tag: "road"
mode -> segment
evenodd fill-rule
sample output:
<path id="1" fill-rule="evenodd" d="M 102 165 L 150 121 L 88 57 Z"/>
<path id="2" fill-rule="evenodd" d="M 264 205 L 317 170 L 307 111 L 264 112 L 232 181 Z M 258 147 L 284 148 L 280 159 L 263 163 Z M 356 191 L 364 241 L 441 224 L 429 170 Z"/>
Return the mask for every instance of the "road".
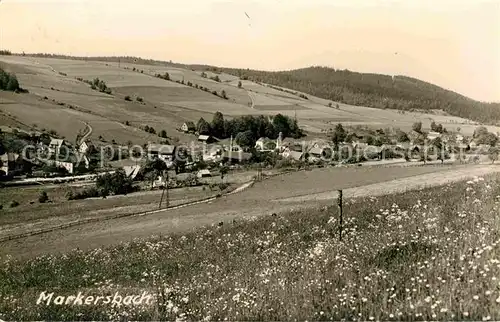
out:
<path id="1" fill-rule="evenodd" d="M 46 178 L 40 177 L 28 178 L 6 182 L 5 185 L 12 185 L 33 184 L 53 182 L 61 182 L 73 180 L 91 181 L 95 180 L 97 176 L 103 175 L 107 173 L 112 174 L 116 171 L 109 171 L 97 174 L 79 175 L 75 176 L 55 177 Z"/>
<path id="2" fill-rule="evenodd" d="M 134 238 L 173 233 L 185 233 L 202 226 L 214 224 L 222 221 L 229 222 L 235 219 L 249 218 L 283 212 L 295 209 L 331 205 L 338 189 L 344 189 L 345 197 L 387 194 L 457 181 L 472 177 L 500 171 L 500 167 L 493 165 L 464 165 L 460 166 L 434 166 L 407 168 L 403 167 L 345 168 L 318 169 L 277 176 L 257 183 L 245 191 L 220 198 L 208 203 L 199 204 L 183 208 L 158 212 L 150 215 L 123 218 L 95 223 L 91 223 L 15 240 L 3 242 L 0 247 L 0 256 L 9 255 L 20 258 L 27 258 L 41 254 L 65 252 L 75 248 L 88 249 L 108 246 L 128 241 Z"/>

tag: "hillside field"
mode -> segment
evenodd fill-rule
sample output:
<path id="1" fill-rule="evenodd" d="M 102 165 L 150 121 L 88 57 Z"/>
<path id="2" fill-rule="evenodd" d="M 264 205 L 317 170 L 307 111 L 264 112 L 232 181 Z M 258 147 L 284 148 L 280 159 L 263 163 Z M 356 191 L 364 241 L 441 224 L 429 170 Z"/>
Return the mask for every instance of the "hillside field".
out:
<path id="1" fill-rule="evenodd" d="M 150 141 L 160 141 L 157 135 L 147 133 L 142 130 L 145 125 L 152 126 L 158 132 L 165 129 L 170 138 L 178 137 L 181 142 L 193 141 L 194 136 L 181 133 L 176 130 L 186 121 L 197 121 L 201 116 L 210 121 L 215 111 L 221 111 L 225 117 L 253 114 L 273 115 L 280 113 L 297 118 L 302 128 L 314 135 L 323 133 L 339 122 L 348 125 L 366 125 L 377 128 L 398 127 L 404 130 L 410 130 L 413 122 L 422 121 L 424 128 L 429 128 L 432 119 L 449 130 L 455 130 L 460 126 L 462 134 L 471 135 L 478 124 L 474 122 L 442 113 L 430 114 L 355 106 L 339 103 L 338 110 L 334 101 L 332 107 L 327 107 L 330 101 L 306 94 L 308 99 L 246 80 L 242 81 L 242 88 L 238 88 L 238 77 L 224 73 L 218 74 L 220 83 L 210 79 L 216 73 L 206 72 L 207 78 L 201 76 L 202 71 L 186 68 L 125 63 L 17 56 L 0 56 L 0 67 L 17 75 L 22 87 L 30 90 L 29 94 L 16 94 L 0 91 L 0 126 L 19 126 L 24 128 L 54 130 L 72 141 L 80 129 L 84 128 L 86 121 L 93 129 L 92 138 L 96 139 L 101 135 L 108 143 L 112 140 L 124 145 L 129 141 L 140 144 Z M 104 81 L 112 91 L 110 95 L 91 89 L 89 85 L 76 79 L 92 80 L 96 77 Z M 155 77 L 155 75 L 169 73 L 171 81 Z M 228 100 L 213 95 L 212 90 L 220 94 L 225 90 Z M 489 131 L 500 132 L 500 127 L 488 126 Z M 131 101 L 126 101 L 124 96 L 130 96 Z M 137 101 L 137 96 L 143 99 L 142 103 Z M 194 86 L 207 88 L 208 92 Z"/>

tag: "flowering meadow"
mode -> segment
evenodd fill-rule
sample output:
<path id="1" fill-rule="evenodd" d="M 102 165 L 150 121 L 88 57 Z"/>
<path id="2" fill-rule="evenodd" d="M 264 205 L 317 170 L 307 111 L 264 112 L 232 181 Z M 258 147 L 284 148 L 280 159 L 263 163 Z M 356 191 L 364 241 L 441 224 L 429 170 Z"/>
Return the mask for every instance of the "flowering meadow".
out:
<path id="1" fill-rule="evenodd" d="M 2 257 L 0 270 L 0 319 L 13 320 L 296 320 L 500 320 L 500 177 L 487 177 L 438 187 L 392 195 L 345 200 L 342 242 L 338 238 L 339 223 L 336 206 L 323 208 L 278 215 L 267 214 L 257 218 L 204 228 L 185 235 L 158 236 L 112 247 L 85 252 L 76 250 L 64 255 L 40 257 L 24 262 Z M 54 292 L 61 295 L 82 292 L 93 295 L 150 292 L 156 296 L 151 304 L 136 306 L 35 304 L 41 291 Z"/>

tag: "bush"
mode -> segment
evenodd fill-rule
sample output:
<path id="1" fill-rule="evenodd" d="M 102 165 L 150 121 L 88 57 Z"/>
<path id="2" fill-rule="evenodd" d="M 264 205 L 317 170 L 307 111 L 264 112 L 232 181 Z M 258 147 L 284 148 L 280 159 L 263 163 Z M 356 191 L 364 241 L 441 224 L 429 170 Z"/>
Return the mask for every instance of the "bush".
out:
<path id="1" fill-rule="evenodd" d="M 0 68 L 0 90 L 13 91 L 13 92 L 21 90 L 19 83 L 16 76 L 13 74 L 8 73 L 4 71 L 4 70 Z"/>
<path id="2" fill-rule="evenodd" d="M 20 203 L 14 200 L 10 203 L 10 207 L 12 208 L 16 207 L 20 205 Z"/>
<path id="3" fill-rule="evenodd" d="M 218 187 L 221 191 L 223 191 L 229 187 L 231 185 L 228 183 L 220 183 L 219 182 Z"/>
<path id="4" fill-rule="evenodd" d="M 155 134 L 156 134 L 156 130 L 154 128 L 147 125 L 144 127 L 144 131 L 148 133 Z"/>
<path id="5" fill-rule="evenodd" d="M 49 199 L 47 193 L 44 191 L 43 190 L 40 194 L 38 199 L 39 203 L 44 203 L 48 201 Z"/>
<path id="6" fill-rule="evenodd" d="M 137 99 L 136 100 L 139 102 L 143 102 L 143 98 L 139 96 L 135 98 Z"/>
<path id="7" fill-rule="evenodd" d="M 106 196 L 111 193 L 116 195 L 121 194 L 126 194 L 135 190 L 130 179 L 126 177 L 125 172 L 121 169 L 114 172 L 116 173 L 110 174 L 108 173 L 102 176 L 98 177 L 96 182 L 96 186 L 101 196 Z"/>
<path id="8" fill-rule="evenodd" d="M 127 101 L 132 101 L 131 97 L 128 95 L 127 95 L 123 98 Z"/>
<path id="9" fill-rule="evenodd" d="M 98 189 L 95 187 L 89 187 L 91 188 L 86 188 L 80 191 L 75 193 L 72 191 L 70 191 L 66 194 L 67 200 L 79 200 L 88 198 L 92 198 L 99 197 L 100 195 Z"/>

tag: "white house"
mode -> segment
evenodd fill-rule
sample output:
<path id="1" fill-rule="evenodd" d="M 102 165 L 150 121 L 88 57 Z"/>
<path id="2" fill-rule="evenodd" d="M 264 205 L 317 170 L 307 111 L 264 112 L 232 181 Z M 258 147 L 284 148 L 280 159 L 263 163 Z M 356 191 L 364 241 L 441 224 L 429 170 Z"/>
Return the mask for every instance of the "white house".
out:
<path id="1" fill-rule="evenodd" d="M 0 156 L 0 176 L 4 175 L 7 176 L 13 173 L 22 169 L 22 164 L 21 159 L 19 155 L 15 153 L 6 153 L 1 155 Z"/>
<path id="2" fill-rule="evenodd" d="M 289 159 L 291 159 L 297 161 L 302 160 L 304 156 L 304 153 L 287 149 L 282 154 L 283 157 Z"/>
<path id="3" fill-rule="evenodd" d="M 208 144 L 215 142 L 217 141 L 212 137 L 208 135 L 199 135 L 198 140 L 200 142 L 202 142 Z"/>
<path id="4" fill-rule="evenodd" d="M 199 178 L 210 177 L 212 176 L 211 172 L 207 169 L 202 169 L 197 172 L 197 177 Z"/>
<path id="5" fill-rule="evenodd" d="M 126 176 L 132 179 L 136 179 L 135 178 L 140 171 L 141 169 L 141 165 L 133 165 L 129 166 L 125 166 L 123 167 Z"/>
<path id="6" fill-rule="evenodd" d="M 175 148 L 177 148 L 173 145 L 155 144 L 149 144 L 148 147 L 148 158 L 152 159 L 154 158 L 158 158 L 164 161 L 167 165 L 167 166 L 171 166 L 173 164 L 174 158 Z"/>
<path id="7" fill-rule="evenodd" d="M 93 145 L 91 141 L 89 140 L 85 140 L 79 144 L 78 152 L 82 153 L 83 154 L 87 154 L 92 147 L 93 149 Z"/>
<path id="8" fill-rule="evenodd" d="M 313 147 L 308 151 L 309 157 L 309 159 L 313 161 L 327 158 L 326 159 L 330 158 L 333 154 L 333 152 L 331 148 L 327 147 Z"/>
<path id="9" fill-rule="evenodd" d="M 74 172 L 74 164 L 71 162 L 59 161 L 55 160 L 57 161 L 53 161 L 53 162 L 55 166 L 65 168 L 68 172 L 69 174 L 73 174 Z"/>
<path id="10" fill-rule="evenodd" d="M 433 140 L 437 138 L 440 138 L 441 137 L 441 133 L 433 131 L 430 131 L 427 135 L 427 139 L 429 140 Z"/>
<path id="11" fill-rule="evenodd" d="M 255 147 L 257 150 L 264 151 L 272 151 L 276 149 L 277 147 L 277 143 L 278 141 L 275 142 L 275 141 L 265 137 L 260 137 L 256 142 Z"/>
<path id="12" fill-rule="evenodd" d="M 193 132 L 197 131 L 196 130 L 196 127 L 194 123 L 195 122 L 189 121 L 187 122 L 186 122 L 181 126 L 181 130 L 186 133 Z"/>
<path id="13" fill-rule="evenodd" d="M 51 139 L 50 143 L 49 144 L 49 151 L 54 154 L 58 154 L 62 153 L 63 154 L 67 151 L 67 145 L 64 139 Z M 64 146 L 66 149 L 63 149 Z"/>

